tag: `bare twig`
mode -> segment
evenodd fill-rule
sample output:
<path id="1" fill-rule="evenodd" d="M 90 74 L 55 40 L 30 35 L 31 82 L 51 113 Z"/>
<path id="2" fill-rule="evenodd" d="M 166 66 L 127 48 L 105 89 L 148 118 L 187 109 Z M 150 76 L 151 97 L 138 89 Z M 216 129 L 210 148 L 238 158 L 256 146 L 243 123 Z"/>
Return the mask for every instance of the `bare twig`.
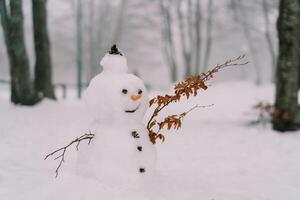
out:
<path id="1" fill-rule="evenodd" d="M 200 105 L 196 104 L 196 105 L 184 113 L 186 114 L 190 113 L 192 111 L 197 108 L 206 108 L 214 106 L 214 104 L 204 105 Z"/>
<path id="2" fill-rule="evenodd" d="M 250 62 L 238 62 L 245 58 L 245 55 L 241 55 L 234 59 L 230 59 L 225 62 L 222 64 L 218 64 L 213 68 L 207 72 L 200 75 L 200 79 L 204 81 L 205 82 L 213 78 L 213 75 L 221 69 L 234 66 L 241 66 L 246 65 Z"/>
<path id="3" fill-rule="evenodd" d="M 86 133 L 83 135 L 77 138 L 72 141 L 67 145 L 60 148 L 50 153 L 45 156 L 44 160 L 48 159 L 48 158 L 57 154 L 59 154 L 58 156 L 53 159 L 55 160 L 60 159 L 59 163 L 55 171 L 56 175 L 56 177 L 58 176 L 58 172 L 63 162 L 65 162 L 65 155 L 67 148 L 68 148 L 74 144 L 77 143 L 76 145 L 76 149 L 77 151 L 79 150 L 79 146 L 80 142 L 84 140 L 88 140 L 88 144 L 90 144 L 91 140 L 95 137 L 95 134 L 92 134 L 90 130 L 88 134 Z"/>

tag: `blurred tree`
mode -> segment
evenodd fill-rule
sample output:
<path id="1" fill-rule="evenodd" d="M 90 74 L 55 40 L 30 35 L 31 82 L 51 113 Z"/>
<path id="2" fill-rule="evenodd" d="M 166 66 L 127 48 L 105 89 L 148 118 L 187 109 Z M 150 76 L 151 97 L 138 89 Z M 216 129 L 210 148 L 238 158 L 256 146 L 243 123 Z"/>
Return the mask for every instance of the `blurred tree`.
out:
<path id="1" fill-rule="evenodd" d="M 88 6 L 88 16 L 83 15 L 83 19 L 87 20 L 89 34 L 83 37 L 83 42 L 88 41 L 88 45 L 84 43 L 83 47 L 84 51 L 89 55 L 89 67 L 85 68 L 87 71 L 87 81 L 91 80 L 91 79 L 101 71 L 101 66 L 99 66 L 99 59 L 103 57 L 112 44 L 116 44 L 120 45 L 122 38 L 123 33 L 124 14 L 127 9 L 128 0 L 119 0 L 115 1 L 105 0 L 100 1 L 90 0 Z M 94 11 L 96 8 L 97 12 Z"/>
<path id="2" fill-rule="evenodd" d="M 49 39 L 47 27 L 47 11 L 46 4 L 47 0 L 32 0 L 33 27 L 34 31 L 34 35 L 35 53 L 36 57 L 35 70 L 35 82 L 34 80 L 35 89 L 39 96 L 46 97 L 53 99 L 55 99 L 54 89 L 52 83 L 52 70 L 51 55 Z"/>
<path id="3" fill-rule="evenodd" d="M 276 60 L 276 54 L 274 46 L 271 31 L 272 33 L 270 26 L 271 24 L 269 15 L 270 11 L 270 5 L 267 4 L 270 3 L 266 0 L 262 0 L 262 11 L 264 19 L 265 29 L 265 33 L 264 33 L 268 47 L 269 52 L 271 59 L 271 80 L 274 84 L 275 80 Z"/>
<path id="4" fill-rule="evenodd" d="M 194 34 L 193 29 L 197 31 L 199 31 L 193 28 L 198 28 L 200 27 L 193 26 L 192 23 L 192 4 L 191 0 L 186 1 L 188 2 L 184 2 L 182 0 L 178 0 L 177 3 L 177 12 L 178 22 L 180 37 L 181 46 L 183 59 L 184 61 L 185 72 L 184 77 L 186 78 L 192 74 L 192 64 L 193 54 L 197 55 L 197 59 L 199 59 L 200 54 L 198 53 L 199 49 L 193 50 L 193 46 L 196 42 L 196 40 L 194 36 L 196 35 L 197 39 L 200 37 L 199 34 Z M 185 5 L 187 10 L 183 10 L 184 6 Z M 201 20 L 200 18 L 196 20 Z M 187 3 L 187 5 L 183 4 Z"/>
<path id="5" fill-rule="evenodd" d="M 210 56 L 212 45 L 213 38 L 212 37 L 213 19 L 213 11 L 214 13 L 213 6 L 213 0 L 208 0 L 207 8 L 207 12 L 206 29 L 206 41 L 204 55 L 203 68 L 202 72 L 206 72 L 208 68 Z M 200 4 L 199 0 L 197 0 L 197 7 L 198 9 L 199 7 L 198 3 L 199 4 Z M 196 66 L 198 66 L 200 65 L 196 63 Z M 199 11 L 196 13 L 200 12 L 200 8 Z M 199 66 L 198 69 L 200 68 Z"/>
<path id="6" fill-rule="evenodd" d="M 113 10 L 112 12 L 112 7 L 108 1 L 101 1 L 97 6 L 97 16 L 95 20 L 96 32 L 95 42 L 97 45 L 96 51 L 97 55 L 97 59 L 94 71 L 95 71 L 95 73 L 91 75 L 90 79 L 96 75 L 101 69 L 99 66 L 99 61 L 98 59 L 104 56 L 107 51 L 107 50 L 111 44 L 112 36 L 111 32 L 113 32 L 112 25 L 110 22 L 112 21 L 112 16 Z M 110 30 L 108 31 L 103 31 L 105 30 Z"/>
<path id="7" fill-rule="evenodd" d="M 94 20 L 94 14 L 95 4 L 94 0 L 90 0 L 89 3 L 89 31 L 89 53 L 89 67 L 87 75 L 87 79 L 88 81 L 92 79 L 97 73 L 97 64 L 96 51 L 95 38 L 94 34 L 95 32 L 94 25 L 95 27 Z"/>
<path id="8" fill-rule="evenodd" d="M 123 27 L 122 29 L 123 24 L 124 12 L 125 12 L 128 1 L 129 0 L 121 0 L 119 4 L 120 4 L 118 10 L 117 17 L 117 21 L 115 27 L 114 33 L 113 34 L 112 43 L 115 44 L 120 42 L 122 34 L 122 31 Z"/>
<path id="9" fill-rule="evenodd" d="M 175 54 L 175 48 L 172 24 L 171 14 L 170 12 L 171 0 L 168 1 L 160 0 L 160 10 L 162 18 L 163 25 L 162 28 L 162 35 L 164 46 L 164 50 L 167 62 L 169 66 L 171 77 L 171 81 L 175 83 L 178 79 L 178 69 L 177 62 Z"/>
<path id="10" fill-rule="evenodd" d="M 83 14 L 82 13 L 82 0 L 77 0 L 77 7 L 76 20 L 77 36 L 76 34 L 77 42 L 77 82 L 77 94 L 78 98 L 81 98 L 82 92 L 82 72 L 83 54 L 83 44 L 82 23 Z"/>
<path id="11" fill-rule="evenodd" d="M 155 1 L 127 0 L 126 9 L 124 13 L 124 18 L 122 21 L 122 36 L 119 45 L 126 55 L 128 60 L 129 66 L 129 70 L 136 75 L 141 76 L 149 87 L 148 83 L 152 82 L 153 78 L 151 76 L 157 72 L 161 74 L 168 73 L 167 68 L 160 68 L 164 62 L 163 57 L 166 56 L 164 51 L 162 47 L 165 45 L 164 41 L 161 41 L 162 36 L 161 21 L 162 23 L 160 12 L 159 1 Z M 165 82 L 169 82 L 168 77 L 167 79 L 163 79 L 160 83 Z"/>
<path id="12" fill-rule="evenodd" d="M 11 92 L 11 101 L 16 104 L 28 105 L 32 105 L 38 102 L 38 99 L 34 91 L 33 85 L 30 76 L 30 67 L 24 40 L 23 19 L 22 4 L 22 0 L 12 0 L 7 2 L 7 5 L 5 0 L 0 0 L 0 8 L 1 22 L 3 29 L 5 41 L 7 52 L 9 58 L 10 70 Z"/>
<path id="13" fill-rule="evenodd" d="M 232 13 L 232 18 L 239 26 L 247 44 L 247 50 L 251 56 L 251 62 L 254 68 L 256 83 L 264 82 L 265 74 L 270 75 L 270 79 L 273 83 L 275 81 L 276 61 L 277 53 L 278 49 L 276 44 L 277 38 L 277 33 L 275 24 L 277 19 L 278 11 L 279 0 L 254 0 L 250 1 L 244 0 L 228 0 L 228 7 Z M 272 73 L 264 73 L 265 69 L 265 62 L 269 62 L 269 69 Z M 266 52 L 270 55 L 265 55 Z"/>
<path id="14" fill-rule="evenodd" d="M 274 129 L 280 131 L 287 131 L 296 130 L 300 129 L 300 115 L 298 105 L 298 99 L 299 65 L 300 61 L 298 45 L 300 40 L 299 41 L 300 27 L 300 0 L 280 0 L 279 16 L 277 26 L 279 37 L 279 54 L 277 63 L 276 80 L 276 89 L 275 112 L 272 120 Z"/>
<path id="15" fill-rule="evenodd" d="M 185 78 L 193 74 L 198 74 L 207 70 L 208 66 L 213 38 L 212 36 L 213 20 L 213 0 L 206 1 L 207 6 L 204 10 L 201 4 L 202 0 L 186 0 L 188 1 L 178 0 L 174 1 L 170 0 L 160 0 L 160 7 L 163 25 L 164 50 L 167 58 L 172 80 L 178 79 L 178 68 L 180 59 L 175 59 L 179 54 L 184 66 L 184 76 Z M 175 42 L 177 38 L 176 30 L 179 32 L 178 37 L 180 44 L 178 49 L 178 44 Z"/>
<path id="16" fill-rule="evenodd" d="M 234 20 L 240 25 L 243 32 L 243 34 L 247 43 L 248 48 L 252 58 L 253 65 L 255 70 L 256 78 L 256 84 L 261 84 L 262 82 L 261 62 L 260 61 L 257 54 L 257 50 L 254 43 L 252 42 L 255 40 L 253 36 L 253 28 L 249 22 L 249 16 L 248 16 L 246 11 L 249 10 L 247 3 L 250 3 L 246 1 L 235 0 L 231 0 L 231 7 L 233 11 L 234 16 Z"/>

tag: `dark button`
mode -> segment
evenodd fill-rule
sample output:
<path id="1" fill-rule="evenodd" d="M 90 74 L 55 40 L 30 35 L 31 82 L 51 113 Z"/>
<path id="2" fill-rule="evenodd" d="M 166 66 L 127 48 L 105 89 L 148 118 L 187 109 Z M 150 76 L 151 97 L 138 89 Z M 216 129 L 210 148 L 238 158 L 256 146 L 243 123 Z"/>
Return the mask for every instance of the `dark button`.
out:
<path id="1" fill-rule="evenodd" d="M 145 172 L 145 168 L 139 168 L 139 172 L 142 173 L 144 173 Z"/>
<path id="2" fill-rule="evenodd" d="M 142 146 L 138 146 L 137 149 L 140 151 L 142 151 Z"/>
<path id="3" fill-rule="evenodd" d="M 132 136 L 135 138 L 140 138 L 139 133 L 138 135 L 137 131 L 132 131 Z"/>

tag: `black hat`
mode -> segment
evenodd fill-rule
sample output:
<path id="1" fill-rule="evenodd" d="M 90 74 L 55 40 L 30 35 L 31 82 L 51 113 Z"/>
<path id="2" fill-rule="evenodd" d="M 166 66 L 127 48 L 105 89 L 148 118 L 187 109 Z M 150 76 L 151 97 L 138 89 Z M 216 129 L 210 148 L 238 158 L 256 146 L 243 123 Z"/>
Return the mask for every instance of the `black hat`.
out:
<path id="1" fill-rule="evenodd" d="M 123 56 L 123 55 L 119 50 L 115 44 L 111 47 L 111 50 L 107 53 L 114 55 L 119 55 Z"/>

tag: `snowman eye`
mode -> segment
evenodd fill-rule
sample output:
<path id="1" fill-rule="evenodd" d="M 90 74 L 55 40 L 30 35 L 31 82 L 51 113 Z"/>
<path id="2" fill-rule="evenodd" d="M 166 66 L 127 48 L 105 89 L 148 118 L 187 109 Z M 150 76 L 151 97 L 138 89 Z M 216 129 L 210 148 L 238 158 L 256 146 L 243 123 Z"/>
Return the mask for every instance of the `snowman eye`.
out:
<path id="1" fill-rule="evenodd" d="M 127 94 L 128 92 L 128 90 L 127 89 L 123 89 L 122 92 L 123 94 Z"/>
<path id="2" fill-rule="evenodd" d="M 139 96 L 140 95 L 144 92 L 140 89 L 138 91 Z"/>

